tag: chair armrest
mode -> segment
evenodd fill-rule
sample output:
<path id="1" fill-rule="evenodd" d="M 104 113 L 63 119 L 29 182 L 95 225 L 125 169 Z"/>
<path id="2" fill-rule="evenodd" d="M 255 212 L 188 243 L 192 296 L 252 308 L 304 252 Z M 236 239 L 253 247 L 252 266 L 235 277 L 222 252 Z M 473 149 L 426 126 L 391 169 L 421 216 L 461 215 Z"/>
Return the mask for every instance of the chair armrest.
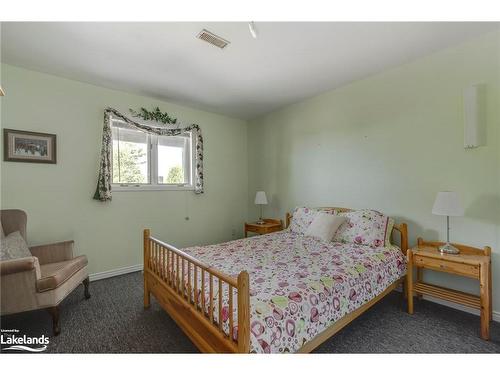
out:
<path id="1" fill-rule="evenodd" d="M 39 261 L 36 257 L 32 256 L 32 257 L 19 258 L 15 259 L 0 261 L 0 275 L 2 276 L 11 274 L 29 271 L 34 271 L 37 279 L 39 279 L 41 274 L 40 271 Z"/>
<path id="2" fill-rule="evenodd" d="M 37 257 L 41 265 L 51 263 L 59 262 L 72 259 L 73 257 L 73 247 L 74 241 L 70 240 L 72 241 L 67 241 L 51 244 L 42 245 L 30 247 L 30 250 L 33 256 Z"/>

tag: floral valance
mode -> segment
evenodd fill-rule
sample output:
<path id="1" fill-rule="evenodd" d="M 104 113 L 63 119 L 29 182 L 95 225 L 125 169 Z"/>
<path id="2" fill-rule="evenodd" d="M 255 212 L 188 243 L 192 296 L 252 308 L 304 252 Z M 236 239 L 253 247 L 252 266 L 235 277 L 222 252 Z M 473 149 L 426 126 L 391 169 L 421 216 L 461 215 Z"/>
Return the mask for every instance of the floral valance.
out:
<path id="1" fill-rule="evenodd" d="M 200 128 L 196 123 L 183 128 L 168 128 L 164 126 L 155 127 L 142 124 L 134 121 L 112 108 L 107 108 L 104 112 L 104 122 L 98 181 L 96 190 L 93 198 L 102 201 L 108 201 L 112 199 L 112 191 L 111 187 L 112 181 L 112 141 L 111 118 L 117 118 L 123 121 L 135 129 L 152 134 L 164 136 L 176 136 L 188 132 L 192 132 L 193 146 L 195 149 L 195 159 L 193 163 L 195 166 L 195 171 L 194 192 L 198 194 L 203 193 L 204 189 L 203 184 L 203 139 Z"/>

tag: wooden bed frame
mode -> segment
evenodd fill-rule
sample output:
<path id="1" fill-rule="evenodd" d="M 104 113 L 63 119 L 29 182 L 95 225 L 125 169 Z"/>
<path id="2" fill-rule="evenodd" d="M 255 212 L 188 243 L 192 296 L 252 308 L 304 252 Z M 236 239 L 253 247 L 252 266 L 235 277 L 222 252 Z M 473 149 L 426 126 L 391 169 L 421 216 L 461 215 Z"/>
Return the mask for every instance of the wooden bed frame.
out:
<path id="1" fill-rule="evenodd" d="M 240 272 L 237 278 L 231 277 L 205 264 L 184 252 L 151 236 L 149 229 L 144 229 L 144 308 L 150 307 L 150 295 L 152 294 L 163 308 L 175 321 L 201 352 L 216 353 L 248 353 L 250 349 L 250 321 L 249 276 L 246 271 Z M 301 353 L 309 353 L 348 324 L 405 281 L 403 277 L 392 284 L 383 292 L 369 302 L 341 318 L 311 340 L 305 343 L 297 352 Z M 220 290 L 227 288 L 229 292 L 229 336 L 224 331 L 222 325 L 222 297 L 220 292 L 217 303 L 219 307 L 217 321 L 214 320 L 213 311 L 214 281 Z M 393 233 L 398 231 L 400 238 L 400 248 L 406 258 L 408 245 L 407 224 L 394 224 Z M 205 298 L 198 298 L 198 294 L 193 292 L 198 290 L 198 275 L 203 280 L 208 281 L 209 306 L 207 315 Z M 324 207 L 323 209 L 335 209 L 339 212 L 348 212 L 352 209 L 333 207 Z M 233 316 L 234 297 L 237 301 L 237 317 Z M 237 319 L 238 332 L 235 336 L 233 331 L 234 319 Z M 286 228 L 288 228 L 292 215 L 286 214 Z M 205 281 L 200 286 L 202 296 L 205 296 Z M 187 279 L 187 283 L 180 282 Z"/>

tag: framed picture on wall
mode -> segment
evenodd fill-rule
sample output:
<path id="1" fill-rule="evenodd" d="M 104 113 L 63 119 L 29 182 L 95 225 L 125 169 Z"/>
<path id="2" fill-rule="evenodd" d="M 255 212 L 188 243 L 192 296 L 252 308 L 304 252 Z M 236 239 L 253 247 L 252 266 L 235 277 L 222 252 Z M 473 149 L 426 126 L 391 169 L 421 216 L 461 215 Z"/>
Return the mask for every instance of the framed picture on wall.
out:
<path id="1" fill-rule="evenodd" d="M 44 163 L 56 164 L 56 134 L 50 134 L 16 130 L 12 129 L 4 129 L 4 161 L 15 162 L 21 162 Z"/>

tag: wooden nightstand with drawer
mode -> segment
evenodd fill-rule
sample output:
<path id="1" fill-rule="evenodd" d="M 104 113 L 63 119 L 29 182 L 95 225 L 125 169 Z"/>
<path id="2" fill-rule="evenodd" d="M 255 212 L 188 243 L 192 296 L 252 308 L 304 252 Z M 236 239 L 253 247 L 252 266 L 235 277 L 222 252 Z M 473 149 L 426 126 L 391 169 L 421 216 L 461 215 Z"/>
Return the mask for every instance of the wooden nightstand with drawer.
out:
<path id="1" fill-rule="evenodd" d="M 257 233 L 261 235 L 263 234 L 267 234 L 283 230 L 283 222 L 278 219 L 263 219 L 264 223 L 263 224 L 253 223 L 245 223 L 244 230 L 245 237 L 247 237 L 249 232 Z"/>
<path id="2" fill-rule="evenodd" d="M 438 242 L 429 242 L 419 238 L 417 247 L 408 250 L 407 293 L 408 297 L 408 313 L 413 314 L 413 292 L 419 297 L 427 295 L 481 310 L 481 338 L 489 340 L 489 323 L 492 318 L 492 293 L 491 270 L 491 248 L 487 246 L 483 249 L 457 244 L 452 244 L 460 250 L 460 254 L 455 255 L 449 254 L 442 254 L 437 248 L 444 243 Z M 480 296 L 471 294 L 426 283 L 423 280 L 423 269 L 454 274 L 478 280 L 480 288 Z M 413 265 L 417 269 L 416 283 L 413 279 Z"/>

